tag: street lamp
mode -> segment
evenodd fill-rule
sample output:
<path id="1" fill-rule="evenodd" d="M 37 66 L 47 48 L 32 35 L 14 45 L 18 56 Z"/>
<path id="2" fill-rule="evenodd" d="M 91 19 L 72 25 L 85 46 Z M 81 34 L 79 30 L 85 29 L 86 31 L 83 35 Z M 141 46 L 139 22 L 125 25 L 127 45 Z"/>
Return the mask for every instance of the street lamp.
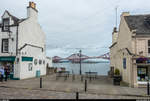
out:
<path id="1" fill-rule="evenodd" d="M 82 75 L 81 64 L 81 53 L 82 51 L 81 50 L 79 51 L 80 55 L 80 72 L 79 70 L 80 74 L 81 75 Z"/>

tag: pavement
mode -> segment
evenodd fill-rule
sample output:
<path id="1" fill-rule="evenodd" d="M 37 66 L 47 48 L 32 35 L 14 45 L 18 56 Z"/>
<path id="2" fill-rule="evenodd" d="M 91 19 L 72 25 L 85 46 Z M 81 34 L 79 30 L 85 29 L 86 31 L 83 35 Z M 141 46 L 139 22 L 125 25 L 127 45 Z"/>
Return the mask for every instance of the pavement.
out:
<path id="1" fill-rule="evenodd" d="M 98 78 L 94 80 L 90 81 L 91 80 L 87 79 L 87 90 L 85 93 L 85 80 L 81 81 L 81 77 L 78 75 L 75 76 L 75 80 L 72 79 L 72 74 L 66 81 L 64 77 L 59 77 L 56 81 L 56 76 L 54 73 L 53 75 L 49 75 L 45 76 L 42 77 L 42 88 L 40 88 L 40 78 L 35 78 L 20 80 L 9 80 L 6 82 L 0 82 L 0 99 L 75 99 L 76 97 L 76 92 L 79 92 L 79 98 L 82 99 L 150 99 L 150 96 L 146 96 L 147 90 L 146 88 L 133 88 L 126 86 L 120 85 L 122 86 L 114 86 L 112 82 L 112 79 L 106 76 L 98 76 Z"/>

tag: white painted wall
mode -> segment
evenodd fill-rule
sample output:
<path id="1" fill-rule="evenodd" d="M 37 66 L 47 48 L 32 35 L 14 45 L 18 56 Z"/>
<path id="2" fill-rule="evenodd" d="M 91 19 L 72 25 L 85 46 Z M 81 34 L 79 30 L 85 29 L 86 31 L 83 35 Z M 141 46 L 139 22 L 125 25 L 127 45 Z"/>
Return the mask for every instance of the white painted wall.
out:
<path id="1" fill-rule="evenodd" d="M 20 48 L 26 44 L 29 44 L 34 45 L 40 47 L 42 47 L 44 49 L 42 53 L 41 48 L 31 47 L 32 46 L 27 46 L 23 49 L 20 51 L 27 54 L 25 55 L 26 54 L 22 55 L 22 53 L 21 56 L 25 56 L 33 57 L 33 59 L 41 59 L 46 61 L 46 54 L 45 50 L 46 52 L 45 45 L 45 34 L 42 30 L 37 20 L 36 21 L 37 17 L 37 12 L 32 9 L 33 8 L 28 8 L 28 19 L 27 19 L 19 24 L 19 27 L 18 42 L 19 40 L 18 44 L 18 48 Z M 35 66 L 34 64 L 34 60 L 33 61 L 33 71 L 28 71 L 28 63 L 30 62 L 21 62 L 20 80 L 21 79 L 32 77 L 35 77 L 36 71 L 36 70 L 40 70 L 41 71 L 41 75 L 45 75 L 46 73 L 46 65 L 39 65 Z"/>
<path id="2" fill-rule="evenodd" d="M 20 56 L 23 57 L 21 56 L 29 57 L 33 57 L 33 61 L 31 62 L 25 61 L 21 61 L 21 57 L 20 60 L 21 68 L 20 75 L 20 79 L 30 78 L 31 77 L 35 77 L 36 75 L 36 71 L 39 70 L 40 70 L 41 75 L 45 75 L 46 74 L 46 62 L 45 63 L 44 65 L 43 62 L 44 61 L 46 61 L 45 56 L 44 53 L 45 52 L 42 52 L 40 48 L 30 47 L 32 46 L 26 46 L 21 52 L 21 53 L 24 52 L 25 53 L 26 51 L 26 54 Z M 29 71 L 28 66 L 29 63 L 32 63 L 33 66 L 32 71 Z M 34 60 L 37 59 L 38 61 L 36 65 L 34 64 Z M 43 64 L 39 64 L 39 59 L 43 60 L 42 61 L 42 63 Z"/>
<path id="3" fill-rule="evenodd" d="M 10 31 L 12 32 L 8 33 L 10 32 L 2 32 L 2 28 L 0 28 L 0 47 L 1 45 L 0 50 L 0 56 L 10 56 L 12 52 L 12 56 L 15 56 L 16 54 L 16 36 L 17 26 L 12 26 L 14 27 L 10 27 Z M 10 38 L 9 40 L 9 53 L 3 53 L 1 52 L 2 44 L 2 39 L 7 39 Z M 13 22 L 11 18 L 7 13 L 6 11 L 2 17 L 3 18 L 10 18 L 10 24 L 13 24 Z M 11 39 L 12 37 L 13 39 L 14 40 Z M 10 37 L 9 36 L 10 34 Z"/>

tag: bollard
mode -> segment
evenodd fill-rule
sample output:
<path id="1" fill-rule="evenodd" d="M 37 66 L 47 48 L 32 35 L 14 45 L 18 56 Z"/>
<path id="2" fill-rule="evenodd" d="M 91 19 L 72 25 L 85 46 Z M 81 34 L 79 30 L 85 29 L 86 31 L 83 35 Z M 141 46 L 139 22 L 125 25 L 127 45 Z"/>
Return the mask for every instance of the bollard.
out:
<path id="1" fill-rule="evenodd" d="M 91 75 L 90 77 L 90 83 L 91 81 Z"/>
<path id="2" fill-rule="evenodd" d="M 64 79 L 64 81 L 67 80 L 67 74 Z"/>
<path id="3" fill-rule="evenodd" d="M 149 95 L 149 80 L 147 83 L 147 95 Z"/>
<path id="4" fill-rule="evenodd" d="M 81 74 L 81 81 L 83 81 L 83 76 Z"/>
<path id="5" fill-rule="evenodd" d="M 72 76 L 72 80 L 75 80 L 75 75 L 73 74 Z"/>
<path id="6" fill-rule="evenodd" d="M 85 80 L 85 93 L 87 90 L 87 80 Z"/>
<path id="7" fill-rule="evenodd" d="M 42 78 L 40 78 L 40 88 L 42 88 Z"/>
<path id="8" fill-rule="evenodd" d="M 80 99 L 79 98 L 79 92 L 76 92 L 76 100 Z"/>

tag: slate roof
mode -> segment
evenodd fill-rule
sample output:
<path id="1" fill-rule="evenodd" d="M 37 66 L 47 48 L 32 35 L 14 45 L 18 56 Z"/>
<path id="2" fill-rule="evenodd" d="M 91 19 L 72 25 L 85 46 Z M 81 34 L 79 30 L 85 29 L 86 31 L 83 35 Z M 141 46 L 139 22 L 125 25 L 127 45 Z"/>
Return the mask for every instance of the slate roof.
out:
<path id="1" fill-rule="evenodd" d="M 136 15 L 124 16 L 125 20 L 126 21 L 128 26 L 130 30 L 136 30 L 136 35 L 150 35 L 150 14 L 148 15 Z"/>

